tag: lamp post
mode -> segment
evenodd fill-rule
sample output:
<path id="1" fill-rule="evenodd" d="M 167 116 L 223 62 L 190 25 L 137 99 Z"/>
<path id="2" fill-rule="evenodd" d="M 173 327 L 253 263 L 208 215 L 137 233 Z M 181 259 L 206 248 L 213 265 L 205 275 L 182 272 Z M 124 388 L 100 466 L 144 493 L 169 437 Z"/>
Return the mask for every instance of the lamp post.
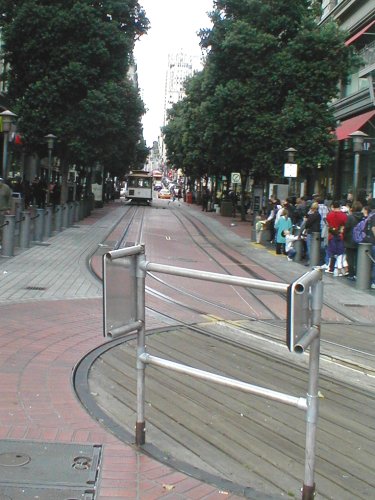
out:
<path id="1" fill-rule="evenodd" d="M 17 115 L 9 110 L 6 110 L 0 113 L 0 115 L 2 118 L 2 130 L 4 134 L 3 143 L 3 161 L 2 170 L 4 181 L 7 177 L 7 163 L 8 149 L 9 133 L 11 129 L 11 126 L 17 116 Z"/>
<path id="2" fill-rule="evenodd" d="M 53 134 L 49 134 L 44 137 L 47 141 L 48 151 L 48 172 L 47 193 L 47 205 L 49 204 L 50 198 L 50 184 L 52 180 L 52 152 L 54 144 L 55 141 L 57 137 Z"/>
<path id="3" fill-rule="evenodd" d="M 360 154 L 363 150 L 363 146 L 364 138 L 369 136 L 367 134 L 361 131 L 356 131 L 348 135 L 353 139 L 354 164 L 353 179 L 353 201 L 357 201 L 358 180 L 359 174 Z"/>
<path id="4" fill-rule="evenodd" d="M 288 194 L 291 195 L 291 189 L 292 185 L 291 182 L 292 178 L 296 178 L 297 176 L 297 164 L 295 164 L 295 154 L 297 151 L 294 147 L 290 147 L 285 150 L 287 154 L 287 161 L 289 162 L 284 165 L 284 176 L 289 178 L 288 179 L 289 186 L 288 190 Z"/>

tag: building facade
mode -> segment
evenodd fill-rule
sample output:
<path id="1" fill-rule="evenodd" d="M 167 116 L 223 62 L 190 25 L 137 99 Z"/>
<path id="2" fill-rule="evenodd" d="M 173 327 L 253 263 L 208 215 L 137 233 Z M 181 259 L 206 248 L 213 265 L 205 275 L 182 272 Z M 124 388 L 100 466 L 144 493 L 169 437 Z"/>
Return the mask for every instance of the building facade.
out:
<path id="1" fill-rule="evenodd" d="M 185 97 L 184 87 L 184 83 L 187 78 L 192 76 L 198 68 L 197 59 L 181 50 L 179 52 L 168 55 L 168 59 L 165 83 L 163 127 L 167 124 L 167 112 L 173 105 Z M 164 163 L 166 159 L 165 145 L 162 137 L 161 136 L 160 145 L 160 150 Z"/>
<path id="2" fill-rule="evenodd" d="M 332 104 L 337 122 L 336 134 L 338 141 L 337 157 L 333 174 L 333 183 L 335 194 L 341 196 L 354 190 L 360 193 L 359 199 L 365 192 L 375 197 L 375 52 L 375 7 L 374 0 L 323 0 L 321 24 L 333 18 L 348 34 L 346 45 L 353 46 L 362 59 L 361 67 L 349 77 L 348 81 L 340 83 L 338 96 Z M 359 131 L 365 133 L 360 154 L 359 165 L 355 166 L 355 156 L 351 134 Z"/>

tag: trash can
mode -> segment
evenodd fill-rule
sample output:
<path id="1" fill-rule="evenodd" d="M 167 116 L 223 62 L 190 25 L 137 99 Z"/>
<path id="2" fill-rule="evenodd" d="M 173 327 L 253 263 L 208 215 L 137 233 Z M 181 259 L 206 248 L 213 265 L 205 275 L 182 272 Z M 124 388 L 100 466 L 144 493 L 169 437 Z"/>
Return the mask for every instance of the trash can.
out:
<path id="1" fill-rule="evenodd" d="M 190 204 L 192 204 L 192 192 L 187 192 L 186 195 L 186 202 Z"/>
<path id="2" fill-rule="evenodd" d="M 233 214 L 233 205 L 232 201 L 224 201 L 224 199 L 221 203 L 220 212 L 221 215 L 227 217 L 231 217 Z"/>

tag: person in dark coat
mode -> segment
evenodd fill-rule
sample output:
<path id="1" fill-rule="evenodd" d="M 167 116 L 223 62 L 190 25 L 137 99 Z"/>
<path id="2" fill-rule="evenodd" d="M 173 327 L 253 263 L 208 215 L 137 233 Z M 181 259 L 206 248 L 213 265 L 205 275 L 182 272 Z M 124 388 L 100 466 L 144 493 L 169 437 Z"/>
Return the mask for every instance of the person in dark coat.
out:
<path id="1" fill-rule="evenodd" d="M 210 193 L 208 188 L 204 188 L 202 194 L 202 211 L 208 211 L 208 204 L 210 196 Z"/>
<path id="2" fill-rule="evenodd" d="M 304 222 L 304 229 L 306 233 L 306 261 L 307 259 L 306 265 L 309 265 L 311 254 L 311 247 L 312 243 L 313 233 L 319 233 L 320 236 L 321 228 L 321 217 L 319 211 L 319 206 L 318 202 L 313 202 L 307 215 Z"/>
<path id="3" fill-rule="evenodd" d="M 47 186 L 43 179 L 41 179 L 37 177 L 36 176 L 32 182 L 32 186 L 33 204 L 34 204 L 39 208 L 45 208 L 46 196 L 46 192 Z"/>
<path id="4" fill-rule="evenodd" d="M 355 201 L 352 205 L 351 209 L 344 227 L 344 234 L 343 238 L 346 256 L 348 264 L 348 274 L 347 278 L 350 280 L 355 280 L 356 272 L 356 264 L 358 248 L 358 244 L 353 240 L 353 230 L 354 226 L 358 224 L 364 217 L 362 211 L 363 206 L 361 202 Z"/>

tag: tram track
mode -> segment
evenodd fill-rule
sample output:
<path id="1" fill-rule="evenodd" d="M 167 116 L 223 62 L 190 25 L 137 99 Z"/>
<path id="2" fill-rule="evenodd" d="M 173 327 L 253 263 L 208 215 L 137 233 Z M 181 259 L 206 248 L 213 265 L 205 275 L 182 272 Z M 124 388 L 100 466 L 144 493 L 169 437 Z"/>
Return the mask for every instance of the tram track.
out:
<path id="1" fill-rule="evenodd" d="M 278 475 L 270 487 L 285 492 L 296 491 L 301 472 L 296 470 L 301 462 L 304 427 L 299 418 L 288 406 L 280 408 L 257 399 L 250 405 L 247 397 L 226 392 L 172 376 L 166 378 L 163 373 L 154 368 L 148 380 L 148 437 L 153 446 L 161 448 L 163 457 L 168 454 L 167 442 L 173 458 L 179 446 L 184 459 L 189 453 L 208 461 L 212 449 L 213 463 L 225 478 L 230 462 L 237 475 L 232 477 L 238 484 L 253 484 L 260 478 L 260 490 L 268 481 L 270 468 Z M 146 294 L 153 298 L 147 301 L 147 319 L 155 328 L 147 330 L 147 345 L 151 354 L 199 367 L 208 364 L 208 368 L 264 386 L 298 394 L 305 389 L 308 369 L 308 356 L 287 354 L 285 344 L 285 317 L 277 312 L 268 319 L 261 319 L 246 313 L 237 300 L 232 301 L 229 289 L 226 297 L 219 302 L 219 293 L 204 296 L 204 287 L 180 286 L 180 280 L 148 272 L 146 280 Z M 372 455 L 370 423 L 375 391 L 375 370 L 367 371 L 344 356 L 334 359 L 332 352 L 348 350 L 348 358 L 358 354 L 374 358 L 374 354 L 331 340 L 322 339 L 320 386 L 322 401 L 320 413 L 320 439 L 316 474 L 320 489 L 318 498 L 333 498 L 339 488 L 341 498 L 367 498 L 372 485 L 369 474 Z M 192 241 L 210 261 L 212 269 L 224 263 L 218 272 L 236 274 L 238 263 L 249 269 L 248 276 L 253 276 L 251 266 L 223 244 L 203 237 L 210 231 L 190 224 L 180 214 L 179 225 L 189 237 L 174 246 L 160 247 L 160 241 L 173 241 L 175 227 L 168 215 L 158 227 L 152 226 L 152 234 L 147 233 L 147 221 L 150 215 L 146 210 L 143 215 L 139 212 L 127 220 L 119 245 L 126 246 L 144 241 L 153 260 L 180 260 L 202 264 L 199 253 L 196 261 L 193 246 L 191 253 L 169 254 Z M 115 430 L 120 425 L 131 433 L 134 425 L 135 337 L 130 335 L 125 338 L 103 346 L 104 352 L 91 368 L 89 394 L 94 394 L 99 408 L 106 408 L 111 402 L 109 415 Z M 217 466 L 219 453 L 225 454 L 225 469 Z M 248 459 L 243 457 L 242 444 L 251 443 L 246 451 Z M 341 314 L 343 327 L 349 323 Z M 254 456 L 254 467 L 249 466 Z M 217 255 L 210 253 L 211 247 Z M 238 469 L 234 467 L 237 459 Z"/>
<path id="2" fill-rule="evenodd" d="M 265 307 L 271 319 L 262 319 L 224 305 L 218 301 L 212 300 L 173 284 L 148 271 L 148 276 L 160 286 L 180 295 L 185 296 L 197 303 L 192 305 L 167 293 L 148 284 L 145 292 L 163 303 L 184 309 L 191 314 L 195 314 L 212 322 L 215 320 L 220 325 L 233 328 L 233 323 L 245 335 L 254 335 L 254 330 L 245 325 L 256 322 L 271 329 L 278 325 L 283 324 L 280 336 L 265 332 L 263 327 L 260 337 L 284 346 L 285 340 L 285 316 L 275 315 L 271 308 L 262 302 L 251 289 L 246 289 L 247 293 L 263 307 Z M 261 274 L 253 270 L 251 264 L 246 264 L 237 257 L 223 247 L 223 244 L 209 228 L 202 228 L 192 216 L 177 214 L 175 210 L 169 210 L 188 234 L 193 243 L 213 262 L 226 274 L 232 274 L 209 249 L 212 248 L 244 271 L 249 278 L 264 279 Z M 370 375 L 375 375 L 374 371 L 365 366 L 350 362 L 347 358 L 352 354 L 368 357 L 375 360 L 375 354 L 345 344 L 321 338 L 323 355 L 335 363 L 346 366 Z M 115 249 L 141 243 L 144 236 L 146 207 L 130 206 L 131 212 L 126 214 L 127 220 L 120 239 L 117 242 Z M 178 324 L 191 327 L 191 322 L 181 322 L 177 315 L 175 316 L 159 311 L 163 308 L 158 309 L 147 306 L 148 310 Z M 342 325 L 346 325 L 352 321 L 349 316 L 344 316 L 340 313 L 343 318 Z M 217 311 L 222 311 L 223 316 L 208 311 L 202 304 Z M 342 355 L 333 355 L 334 351 L 340 351 Z M 226 319 L 224 315 L 232 315 L 232 319 Z M 329 352 L 324 354 L 326 346 Z M 286 300 L 283 294 L 278 295 Z M 189 223 L 194 230 L 190 230 Z M 122 218 L 119 224 L 124 222 Z"/>

